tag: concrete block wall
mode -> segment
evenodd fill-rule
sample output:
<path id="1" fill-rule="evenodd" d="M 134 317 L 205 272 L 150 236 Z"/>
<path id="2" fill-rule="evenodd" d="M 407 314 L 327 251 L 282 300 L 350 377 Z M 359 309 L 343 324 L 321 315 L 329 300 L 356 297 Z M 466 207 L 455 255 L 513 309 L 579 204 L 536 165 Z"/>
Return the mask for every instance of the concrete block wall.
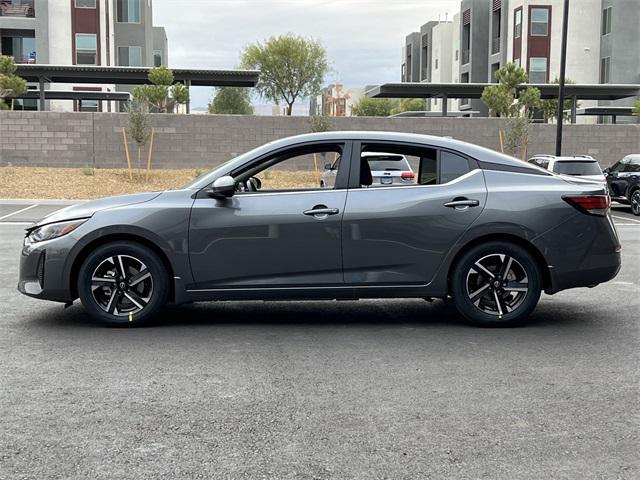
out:
<path id="1" fill-rule="evenodd" d="M 0 165 L 28 166 L 122 168 L 126 167 L 122 130 L 127 125 L 127 115 L 115 113 L 31 112 L 13 112 L 1 111 L 0 116 Z M 275 139 L 310 132 L 308 117 L 271 117 L 220 115 L 182 115 L 154 114 L 151 119 L 156 135 L 154 146 L 153 159 L 155 168 L 211 168 L 239 154 Z M 495 149 L 499 148 L 497 132 L 502 120 L 493 118 L 388 118 L 345 117 L 332 119 L 333 130 L 381 130 L 419 133 L 451 137 Z M 563 142 L 565 154 L 590 154 L 599 159 L 604 168 L 629 153 L 640 153 L 640 124 L 632 125 L 565 125 Z M 555 152 L 555 125 L 534 124 L 530 132 L 529 154 Z M 137 157 L 135 144 L 130 142 L 130 150 L 134 165 Z"/>

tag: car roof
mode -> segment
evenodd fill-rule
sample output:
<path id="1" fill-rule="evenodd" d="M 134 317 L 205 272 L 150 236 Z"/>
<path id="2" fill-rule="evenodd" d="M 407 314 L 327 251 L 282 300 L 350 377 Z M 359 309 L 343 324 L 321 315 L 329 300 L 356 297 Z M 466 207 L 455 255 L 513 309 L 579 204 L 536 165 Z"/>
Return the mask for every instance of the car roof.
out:
<path id="1" fill-rule="evenodd" d="M 558 156 L 547 154 L 536 154 L 531 157 L 530 160 L 536 159 L 540 159 L 551 160 L 559 162 L 566 161 L 573 161 L 592 162 L 596 162 L 598 160 L 588 155 L 563 156 Z"/>

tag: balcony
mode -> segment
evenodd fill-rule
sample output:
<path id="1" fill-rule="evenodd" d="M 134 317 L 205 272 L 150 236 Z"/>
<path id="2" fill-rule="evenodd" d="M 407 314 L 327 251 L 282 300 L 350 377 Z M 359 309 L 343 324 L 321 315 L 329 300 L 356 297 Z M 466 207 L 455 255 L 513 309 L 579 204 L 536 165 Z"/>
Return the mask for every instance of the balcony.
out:
<path id="1" fill-rule="evenodd" d="M 491 41 L 491 55 L 496 54 L 500 52 L 501 48 L 501 37 L 493 37 Z"/>
<path id="2" fill-rule="evenodd" d="M 468 64 L 470 60 L 470 49 L 464 49 L 462 50 L 461 59 L 461 64 L 464 65 Z"/>
<path id="3" fill-rule="evenodd" d="M 17 64 L 34 64 L 36 63 L 36 59 L 35 55 L 32 55 L 28 56 L 14 56 L 14 63 Z"/>
<path id="4" fill-rule="evenodd" d="M 0 0 L 0 16 L 5 17 L 35 17 L 34 0 Z"/>

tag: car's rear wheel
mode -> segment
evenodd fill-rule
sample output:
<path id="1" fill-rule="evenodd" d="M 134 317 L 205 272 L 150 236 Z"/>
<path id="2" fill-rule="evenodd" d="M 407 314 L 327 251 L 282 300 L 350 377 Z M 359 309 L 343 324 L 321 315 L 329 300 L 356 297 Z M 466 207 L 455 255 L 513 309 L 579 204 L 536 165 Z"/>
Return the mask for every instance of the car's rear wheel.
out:
<path id="1" fill-rule="evenodd" d="M 81 302 L 91 316 L 103 323 L 112 326 L 128 326 L 142 323 L 152 317 L 166 304 L 169 288 L 169 279 L 165 266 L 153 251 L 137 243 L 120 241 L 102 245 L 88 255 L 81 266 L 78 277 L 78 291 Z"/>
<path id="2" fill-rule="evenodd" d="M 510 242 L 495 241 L 473 247 L 461 257 L 454 268 L 451 278 L 451 288 L 455 304 L 462 315 L 473 323 L 484 326 L 514 326 L 522 323 L 530 314 L 538 303 L 542 288 L 541 275 L 535 260 L 527 250 Z"/>
<path id="3" fill-rule="evenodd" d="M 630 202 L 631 206 L 632 213 L 636 216 L 640 216 L 640 188 L 632 193 Z"/>

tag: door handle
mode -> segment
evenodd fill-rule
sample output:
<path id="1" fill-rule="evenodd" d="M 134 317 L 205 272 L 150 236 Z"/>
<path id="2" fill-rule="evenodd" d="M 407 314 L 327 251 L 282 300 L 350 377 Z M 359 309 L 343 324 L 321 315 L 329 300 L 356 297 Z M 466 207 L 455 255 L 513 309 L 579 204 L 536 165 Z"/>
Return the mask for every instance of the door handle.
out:
<path id="1" fill-rule="evenodd" d="M 303 211 L 303 215 L 314 216 L 317 218 L 325 217 L 329 215 L 335 215 L 339 213 L 339 209 L 335 208 L 328 208 L 324 205 L 320 205 L 308 210 Z"/>
<path id="2" fill-rule="evenodd" d="M 458 210 L 465 210 L 470 207 L 475 207 L 480 205 L 480 201 L 473 199 L 461 198 L 457 198 L 452 201 L 443 204 L 446 207 L 454 208 Z"/>

